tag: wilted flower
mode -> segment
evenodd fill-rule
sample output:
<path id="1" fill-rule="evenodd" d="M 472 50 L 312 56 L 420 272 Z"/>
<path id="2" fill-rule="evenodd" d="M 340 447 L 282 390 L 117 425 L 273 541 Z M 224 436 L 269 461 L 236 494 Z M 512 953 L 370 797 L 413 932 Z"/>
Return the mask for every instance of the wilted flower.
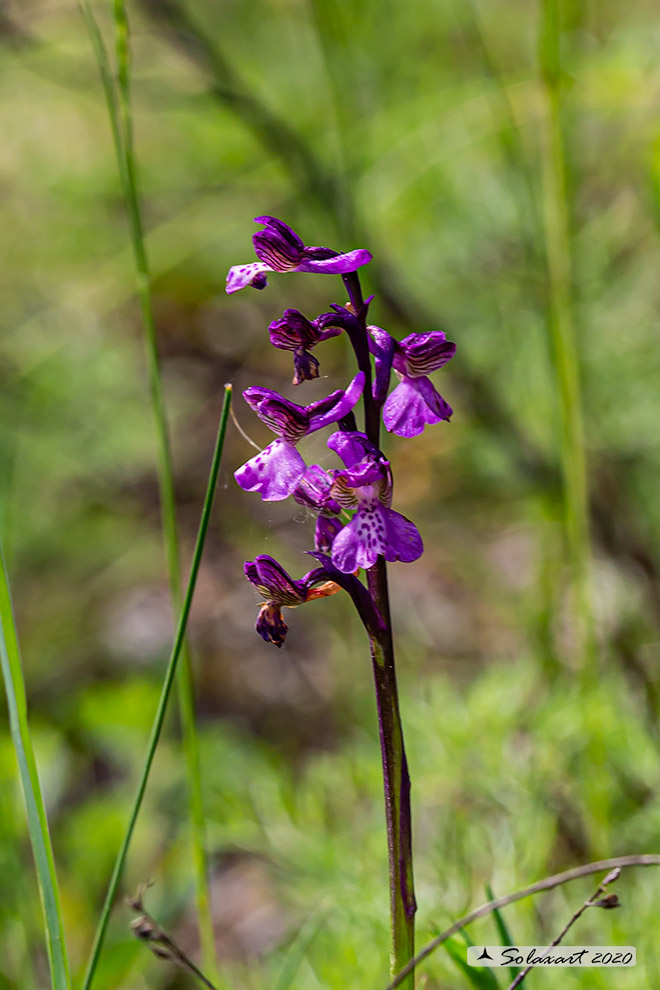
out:
<path id="1" fill-rule="evenodd" d="M 346 469 L 333 471 L 332 496 L 340 505 L 357 510 L 351 520 L 334 539 L 332 547 L 332 561 L 339 570 L 349 574 L 359 567 L 370 568 L 381 553 L 387 561 L 399 560 L 409 562 L 416 560 L 423 553 L 423 543 L 420 535 L 413 523 L 401 514 L 391 509 L 392 493 L 392 479 L 389 460 L 362 433 L 345 431 L 332 434 L 327 445 L 337 452 L 346 465 Z"/>
<path id="2" fill-rule="evenodd" d="M 266 388 L 254 387 L 248 388 L 243 394 L 244 398 L 262 420 L 277 434 L 278 438 L 235 472 L 236 481 L 244 490 L 258 492 L 264 501 L 280 501 L 291 494 L 305 471 L 305 464 L 295 445 L 305 436 L 334 423 L 346 416 L 354 407 L 361 395 L 364 385 L 364 374 L 360 371 L 345 390 L 337 390 L 330 395 L 307 406 L 300 406 Z"/>
<path id="3" fill-rule="evenodd" d="M 292 579 L 286 571 L 275 559 L 268 555 L 258 555 L 255 560 L 244 564 L 244 571 L 247 578 L 265 599 L 261 606 L 255 627 L 260 636 L 267 642 L 271 642 L 280 649 L 284 643 L 288 629 L 280 610 L 284 607 L 294 608 L 308 601 L 334 594 L 340 590 L 339 585 L 327 579 L 326 570 L 322 567 L 315 568 L 299 580 Z"/>
<path id="4" fill-rule="evenodd" d="M 371 253 L 364 249 L 341 253 L 322 247 L 305 246 L 300 237 L 285 223 L 274 217 L 260 216 L 254 221 L 265 225 L 265 229 L 253 234 L 253 245 L 259 261 L 254 263 L 230 267 L 225 285 L 227 293 L 232 293 L 249 285 L 261 290 L 267 286 L 266 273 L 295 271 L 334 274 L 344 274 L 353 272 L 373 259 Z"/>
<path id="5" fill-rule="evenodd" d="M 439 369 L 454 356 L 456 346 L 453 342 L 447 341 L 444 332 L 438 331 L 411 334 L 398 343 L 386 331 L 372 325 L 369 329 L 373 340 L 376 354 L 377 381 L 387 386 L 390 362 L 400 382 L 385 400 L 383 408 L 383 419 L 386 429 L 402 437 L 412 437 L 421 433 L 427 425 L 450 419 L 453 409 L 437 391 L 427 375 Z"/>

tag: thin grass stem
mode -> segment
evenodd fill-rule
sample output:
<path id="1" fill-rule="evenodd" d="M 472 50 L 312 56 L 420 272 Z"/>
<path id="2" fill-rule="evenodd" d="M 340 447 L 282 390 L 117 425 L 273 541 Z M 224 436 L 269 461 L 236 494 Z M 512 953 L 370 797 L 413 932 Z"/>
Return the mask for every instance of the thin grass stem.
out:
<path id="1" fill-rule="evenodd" d="M 9 582 L 3 552 L 0 546 L 0 664 L 5 685 L 11 733 L 17 757 L 27 816 L 28 829 L 32 846 L 45 925 L 48 957 L 53 990 L 69 990 L 71 984 L 60 897 L 45 808 L 29 729 L 26 693 L 16 627 L 14 619 Z"/>
<path id="2" fill-rule="evenodd" d="M 591 682 L 595 672 L 596 654 L 590 584 L 591 556 L 587 475 L 578 351 L 574 330 L 571 286 L 572 272 L 564 144 L 561 122 L 561 85 L 559 0 L 541 0 L 541 28 L 539 42 L 540 73 L 546 108 L 542 121 L 542 201 L 548 280 L 548 324 L 554 352 L 555 371 L 560 409 L 560 447 L 564 500 L 564 524 L 568 557 L 571 574 L 577 637 L 577 652 L 585 681 Z"/>
<path id="3" fill-rule="evenodd" d="M 117 62 L 117 88 L 115 84 L 107 50 L 88 0 L 79 0 L 91 39 L 103 86 L 129 222 L 131 242 L 136 273 L 137 290 L 145 338 L 150 398 L 157 440 L 157 470 L 170 591 L 174 612 L 179 613 L 182 604 L 179 544 L 175 509 L 174 476 L 169 432 L 166 413 L 151 290 L 151 280 L 139 199 L 131 103 L 129 24 L 124 0 L 114 0 L 115 45 Z M 205 968 L 217 978 L 217 973 L 208 874 L 200 767 L 199 744 L 196 727 L 192 671 L 189 651 L 184 643 L 178 674 L 178 695 L 188 786 L 189 811 L 192 833 L 196 905 Z"/>
<path id="4" fill-rule="evenodd" d="M 231 401 L 231 385 L 226 385 L 216 443 L 187 586 L 172 648 L 164 679 L 160 697 L 151 732 L 144 763 L 125 834 L 115 862 L 84 980 L 82 990 L 90 990 L 103 945 L 111 910 L 121 878 L 128 851 L 145 792 L 149 775 L 163 726 L 168 702 L 184 642 L 186 629 L 210 518 L 220 465 Z"/>
<path id="5" fill-rule="evenodd" d="M 562 127 L 562 91 L 560 37 L 560 0 L 541 0 L 542 17 L 539 44 L 539 60 L 546 110 L 542 118 L 542 170 L 543 211 L 548 275 L 548 323 L 554 351 L 556 380 L 560 407 L 560 451 L 563 485 L 564 528 L 570 580 L 572 615 L 575 632 L 575 653 L 579 666 L 578 689 L 582 692 L 584 709 L 589 712 L 589 727 L 582 757 L 585 766 L 582 775 L 584 799 L 589 812 L 587 825 L 593 851 L 601 855 L 610 849 L 610 801 L 605 777 L 599 770 L 608 762 L 599 714 L 590 706 L 598 675 L 598 660 L 591 587 L 590 512 L 578 349 L 573 320 L 572 287 L 572 269 L 564 141 Z"/>
<path id="6" fill-rule="evenodd" d="M 618 878 L 621 870 L 615 869 L 604 878 L 595 890 L 574 913 L 560 932 L 553 940 L 547 950 L 543 953 L 542 958 L 550 955 L 550 949 L 560 944 L 571 929 L 589 907 L 596 906 L 600 895 L 604 893 L 607 887 Z M 534 966 L 530 964 L 516 974 L 507 990 L 515 990 L 521 984 Z M 610 906 L 620 906 L 617 896 L 613 894 L 614 900 Z M 509 940 L 508 945 L 516 944 Z"/>

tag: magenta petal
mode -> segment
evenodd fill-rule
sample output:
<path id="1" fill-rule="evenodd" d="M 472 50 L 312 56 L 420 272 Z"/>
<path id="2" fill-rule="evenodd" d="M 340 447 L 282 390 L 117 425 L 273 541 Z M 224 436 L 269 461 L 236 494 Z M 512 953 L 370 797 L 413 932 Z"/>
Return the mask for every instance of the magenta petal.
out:
<path id="1" fill-rule="evenodd" d="M 352 467 L 364 458 L 365 454 L 372 453 L 375 449 L 365 434 L 357 431 L 337 431 L 330 436 L 327 441 L 327 446 L 337 453 L 347 468 Z"/>
<path id="2" fill-rule="evenodd" d="M 383 408 L 383 420 L 387 430 L 399 436 L 408 438 L 421 434 L 427 425 L 450 419 L 453 411 L 447 402 L 439 395 L 430 380 L 425 377 L 413 379 L 405 377 L 388 397 Z"/>
<path id="3" fill-rule="evenodd" d="M 372 388 L 373 397 L 377 403 L 384 403 L 389 386 L 391 372 L 398 345 L 392 336 L 384 330 L 376 326 L 368 326 L 371 337 L 369 341 L 370 351 L 375 355 L 375 365 L 376 373 Z"/>
<path id="4" fill-rule="evenodd" d="M 269 389 L 256 386 L 251 386 L 243 392 L 243 397 L 260 418 L 264 422 L 279 436 L 284 438 L 291 443 L 296 443 L 308 432 L 309 424 L 309 417 L 305 408 L 294 403 Z"/>
<path id="5" fill-rule="evenodd" d="M 358 489 L 378 484 L 384 480 L 390 464 L 383 458 L 378 460 L 367 456 L 361 461 L 349 468 L 335 472 L 335 479 L 341 479 L 347 488 Z"/>
<path id="6" fill-rule="evenodd" d="M 231 267 L 227 275 L 226 282 L 226 292 L 230 294 L 252 284 L 253 280 L 262 281 L 264 283 L 257 286 L 261 288 L 265 287 L 264 273 L 273 271 L 272 267 L 262 262 L 256 262 L 249 264 Z"/>
<path id="7" fill-rule="evenodd" d="M 338 390 L 326 398 L 318 401 L 306 407 L 306 411 L 310 418 L 309 433 L 313 432 L 335 423 L 344 417 L 354 408 L 362 393 L 364 386 L 365 377 L 363 372 L 359 372 L 345 390 Z"/>
<path id="8" fill-rule="evenodd" d="M 264 501 L 278 501 L 287 498 L 293 491 L 305 471 L 305 463 L 293 445 L 279 437 L 235 472 L 235 478 L 242 490 L 259 493 Z"/>
<path id="9" fill-rule="evenodd" d="M 424 548 L 422 539 L 415 525 L 400 513 L 388 508 L 383 507 L 380 512 L 385 524 L 386 538 L 386 547 L 384 554 L 387 561 L 399 560 L 403 562 L 412 562 L 421 556 Z"/>
<path id="10" fill-rule="evenodd" d="M 323 260 L 304 258 L 297 266 L 296 270 L 304 272 L 335 274 L 344 274 L 354 272 L 360 267 L 368 263 L 373 259 L 371 253 L 365 249 L 358 249 Z"/>
<path id="11" fill-rule="evenodd" d="M 284 240 L 291 245 L 293 249 L 302 251 L 304 248 L 304 244 L 301 238 L 297 234 L 289 225 L 275 217 L 265 215 L 255 218 L 256 223 L 264 224 L 266 228 L 270 228 Z"/>
<path id="12" fill-rule="evenodd" d="M 276 271 L 280 272 L 294 270 L 303 257 L 304 244 L 296 233 L 286 224 L 276 218 L 264 216 L 257 218 L 257 222 L 265 223 L 265 229 L 253 234 L 253 245 L 258 258 L 270 266 Z"/>
<path id="13" fill-rule="evenodd" d="M 298 347 L 312 348 L 320 339 L 320 333 L 310 321 L 305 318 L 303 314 L 294 309 L 287 309 L 281 318 L 272 322 L 269 327 L 270 339 L 272 344 L 279 349 L 294 350 Z"/>

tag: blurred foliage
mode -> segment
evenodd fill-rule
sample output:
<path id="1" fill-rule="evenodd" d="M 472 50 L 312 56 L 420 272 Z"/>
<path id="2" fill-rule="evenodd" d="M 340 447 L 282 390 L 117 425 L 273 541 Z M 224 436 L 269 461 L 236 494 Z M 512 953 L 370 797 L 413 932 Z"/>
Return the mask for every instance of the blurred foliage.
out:
<path id="1" fill-rule="evenodd" d="M 132 4 L 136 137 L 174 449 L 184 551 L 191 554 L 224 384 L 263 384 L 296 398 L 287 354 L 267 349 L 266 325 L 290 305 L 313 317 L 343 297 L 338 279 L 276 276 L 265 293 L 223 294 L 227 266 L 251 259 L 252 216 L 281 215 L 309 242 L 373 250 L 364 288 L 376 293 L 370 317 L 396 334 L 442 326 L 460 347 L 440 386 L 456 410 L 453 422 L 405 443 L 387 439 L 396 474 L 395 506 L 418 522 L 428 550 L 419 563 L 392 568 L 403 709 L 413 782 L 420 944 L 495 888 L 497 895 L 592 857 L 654 850 L 660 825 L 658 737 L 660 584 L 659 306 L 660 131 L 657 112 L 658 13 L 648 0 L 563 5 L 563 120 L 568 158 L 574 282 L 593 510 L 596 604 L 602 673 L 587 706 L 577 689 L 559 522 L 557 409 L 546 323 L 546 268 L 539 214 L 539 98 L 535 3 L 306 0 L 214 4 L 204 0 L 143 0 Z M 74 969 L 81 971 L 128 808 L 172 633 L 159 523 L 154 441 L 123 207 L 99 80 L 76 4 L 13 0 L 0 5 L 1 222 L 0 523 L 9 554 L 37 755 L 48 805 Z M 311 527 L 295 505 L 262 503 L 236 489 L 231 473 L 250 453 L 244 439 L 232 431 L 192 619 L 217 936 L 227 987 L 382 987 L 386 981 L 386 857 L 375 715 L 365 638 L 345 601 L 330 599 L 291 614 L 288 648 L 278 654 L 254 636 L 255 601 L 241 562 L 265 551 L 302 573 Z M 161 746 L 130 859 L 125 892 L 151 877 L 148 907 L 196 955 L 182 754 L 174 723 Z M 39 908 L 11 745 L 4 730 L 0 740 L 0 987 L 37 990 L 47 984 Z M 636 970 L 546 973 L 543 986 L 634 989 L 659 983 L 654 926 L 660 904 L 660 876 L 632 870 L 619 881 L 622 911 L 587 913 L 575 940 L 637 945 Z M 190 987 L 189 977 L 154 959 L 129 936 L 130 911 L 118 904 L 97 981 L 104 990 Z M 507 921 L 522 944 L 549 942 L 589 891 L 580 883 L 507 909 Z M 319 353 L 327 379 L 304 387 L 305 402 L 346 381 L 349 357 L 340 338 Z M 439 951 L 425 967 L 429 988 L 466 985 L 448 954 Z M 269 434 L 238 402 L 240 424 L 259 443 Z M 471 938 L 499 939 L 494 920 L 473 927 Z M 308 439 L 302 453 L 328 459 L 321 437 Z M 95 6 L 109 32 L 108 5 Z"/>

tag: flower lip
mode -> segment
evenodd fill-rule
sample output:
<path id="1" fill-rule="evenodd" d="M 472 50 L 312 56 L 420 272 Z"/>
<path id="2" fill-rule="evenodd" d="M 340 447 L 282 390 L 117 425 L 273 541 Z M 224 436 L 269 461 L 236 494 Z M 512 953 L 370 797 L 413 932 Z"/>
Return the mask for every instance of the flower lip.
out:
<path id="1" fill-rule="evenodd" d="M 264 641 L 272 644 L 281 649 L 285 642 L 288 631 L 288 627 L 282 616 L 280 605 L 265 603 L 261 606 L 255 626 L 256 632 L 261 636 Z"/>
<path id="2" fill-rule="evenodd" d="M 387 398 L 383 407 L 383 419 L 386 429 L 398 436 L 408 438 L 421 434 L 426 426 L 450 420 L 453 410 L 443 397 L 438 393 L 430 379 L 426 376 L 418 377 L 400 376 L 402 380 Z"/>

